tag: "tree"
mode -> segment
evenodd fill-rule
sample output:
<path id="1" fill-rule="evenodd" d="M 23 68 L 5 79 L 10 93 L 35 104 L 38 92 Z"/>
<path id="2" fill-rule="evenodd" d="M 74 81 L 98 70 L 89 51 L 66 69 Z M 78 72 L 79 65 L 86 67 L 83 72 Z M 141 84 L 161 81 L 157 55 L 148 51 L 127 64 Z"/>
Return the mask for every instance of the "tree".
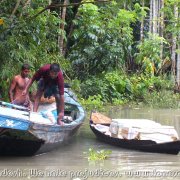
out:
<path id="1" fill-rule="evenodd" d="M 21 65 L 25 62 L 29 63 L 34 71 L 37 68 L 46 63 L 59 62 L 63 68 L 64 57 L 60 54 L 58 49 L 57 38 L 59 34 L 59 30 L 58 26 L 61 22 L 57 14 L 58 13 L 45 11 L 45 12 L 35 17 L 34 16 L 47 5 L 50 1 L 41 1 L 41 4 L 38 0 L 33 2 L 30 7 L 30 5 L 26 4 L 30 1 L 23 1 L 18 6 L 19 0 L 18 3 L 14 3 L 11 1 L 4 1 L 4 3 L 1 2 L 2 8 L 0 12 L 2 18 L 4 22 L 0 27 L 0 55 L 0 72 L 1 82 L 3 83 L 3 87 L 6 89 L 9 85 L 11 78 L 14 74 L 19 73 L 19 69 Z M 13 15 L 11 15 L 13 11 Z"/>
<path id="2" fill-rule="evenodd" d="M 92 75 L 99 74 L 103 72 L 109 71 L 116 68 L 126 70 L 126 60 L 129 54 L 129 50 L 132 43 L 132 37 L 133 30 L 130 25 L 131 23 L 136 21 L 135 11 L 131 12 L 124 9 L 119 8 L 116 3 L 112 3 L 102 7 L 99 7 L 93 4 L 85 4 L 80 7 L 78 12 L 75 29 L 74 29 L 72 41 L 74 42 L 70 49 L 68 57 L 72 62 L 74 69 L 75 75 L 79 78 L 87 78 Z"/>

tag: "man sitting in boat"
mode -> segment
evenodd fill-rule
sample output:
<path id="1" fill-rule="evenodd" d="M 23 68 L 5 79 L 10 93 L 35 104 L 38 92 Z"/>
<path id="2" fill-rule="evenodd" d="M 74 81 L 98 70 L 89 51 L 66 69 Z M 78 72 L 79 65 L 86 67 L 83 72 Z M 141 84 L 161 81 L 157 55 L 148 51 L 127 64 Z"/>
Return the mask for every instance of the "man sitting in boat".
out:
<path id="1" fill-rule="evenodd" d="M 63 75 L 58 64 L 54 63 L 52 64 L 48 64 L 43 66 L 36 72 L 32 78 L 28 83 L 25 89 L 22 94 L 25 95 L 26 95 L 29 89 L 35 80 L 38 81 L 38 87 L 37 92 L 35 96 L 35 98 L 33 110 L 35 112 L 37 112 L 39 104 L 39 102 L 44 92 L 44 97 L 51 97 L 52 95 L 54 96 L 56 100 L 57 112 L 58 117 L 57 122 L 60 126 L 61 125 L 63 124 L 62 120 L 64 115 L 64 80 Z"/>
<path id="2" fill-rule="evenodd" d="M 16 75 L 14 76 L 10 85 L 9 92 L 9 98 L 11 103 L 22 106 L 30 108 L 30 104 L 29 93 L 28 93 L 24 96 L 22 96 L 22 93 L 27 85 L 27 84 L 29 80 L 28 75 L 29 77 L 30 69 L 30 65 L 28 64 L 23 64 L 21 68 L 21 73 L 18 75 Z"/>

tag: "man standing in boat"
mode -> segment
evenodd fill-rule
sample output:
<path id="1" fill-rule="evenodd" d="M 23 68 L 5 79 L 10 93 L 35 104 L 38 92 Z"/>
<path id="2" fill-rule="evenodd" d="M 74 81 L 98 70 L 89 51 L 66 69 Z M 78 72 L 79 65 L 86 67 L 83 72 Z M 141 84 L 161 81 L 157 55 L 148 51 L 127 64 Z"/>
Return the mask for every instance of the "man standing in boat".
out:
<path id="1" fill-rule="evenodd" d="M 12 81 L 10 85 L 9 92 L 8 91 L 9 95 L 9 98 L 11 103 L 22 106 L 30 108 L 30 102 L 29 95 L 27 92 L 26 96 L 22 96 L 22 93 L 27 85 L 29 80 L 28 75 L 29 77 L 30 69 L 30 65 L 28 64 L 23 64 L 21 68 L 21 73 L 18 75 L 14 76 Z"/>
<path id="2" fill-rule="evenodd" d="M 63 124 L 62 120 L 64 115 L 64 80 L 62 72 L 61 72 L 59 64 L 55 63 L 51 64 L 48 64 L 41 67 L 34 75 L 29 81 L 25 89 L 22 94 L 25 95 L 26 95 L 29 89 L 33 83 L 34 81 L 38 81 L 38 87 L 37 92 L 35 96 L 34 104 L 33 109 L 34 112 L 37 112 L 39 104 L 39 102 L 44 92 L 44 97 L 51 97 L 52 95 L 54 96 L 56 100 L 57 112 L 58 117 L 57 122 L 57 124 L 61 125 Z"/>

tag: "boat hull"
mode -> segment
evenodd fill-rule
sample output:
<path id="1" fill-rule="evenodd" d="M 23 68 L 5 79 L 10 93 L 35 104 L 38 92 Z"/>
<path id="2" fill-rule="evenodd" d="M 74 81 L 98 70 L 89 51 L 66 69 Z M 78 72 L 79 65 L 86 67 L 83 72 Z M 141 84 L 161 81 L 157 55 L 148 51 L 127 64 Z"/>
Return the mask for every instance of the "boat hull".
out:
<path id="1" fill-rule="evenodd" d="M 0 155 L 5 155 L 10 156 L 8 155 L 15 156 L 30 156 L 35 154 L 40 148 L 43 144 L 43 141 L 39 141 L 25 140 L 13 138 L 5 137 L 0 137 Z"/>
<path id="2" fill-rule="evenodd" d="M 170 142 L 162 143 L 156 143 L 155 141 L 149 140 L 138 140 L 134 139 L 130 140 L 125 139 L 121 139 L 109 136 L 110 135 L 105 135 L 105 134 L 97 130 L 93 125 L 94 125 L 91 119 L 90 122 L 90 128 L 95 135 L 96 135 L 97 139 L 101 141 L 109 144 L 114 146 L 118 146 L 118 147 L 132 150 L 136 150 L 145 152 L 156 153 L 172 154 L 176 155 L 179 153 L 180 149 L 180 142 L 179 140 Z M 106 125 L 108 126 L 107 123 Z"/>
<path id="3" fill-rule="evenodd" d="M 55 149 L 56 149 L 62 145 L 66 144 L 74 137 L 77 132 L 81 125 L 82 124 L 80 124 L 75 127 L 71 129 L 62 131 L 56 133 L 59 133 L 59 140 L 50 142 L 36 137 L 33 133 L 29 133 L 28 131 L 23 131 L 25 132 L 9 129 L 0 129 L 1 131 L 5 131 L 0 136 L 0 155 L 7 156 L 30 156 L 39 154 L 46 153 Z M 42 132 L 41 130 L 41 133 L 48 133 L 46 132 Z M 17 135 L 15 135 L 13 134 L 17 134 Z M 18 134 L 22 134 L 20 135 L 18 135 Z M 51 138 L 51 136 L 48 137 Z"/>
<path id="4" fill-rule="evenodd" d="M 28 156 L 34 155 L 36 154 L 45 153 L 57 148 L 61 145 L 67 143 L 77 132 L 79 128 L 83 122 L 85 118 L 85 112 L 81 105 L 75 100 L 71 94 L 66 91 L 65 96 L 65 105 L 66 107 L 64 112 L 66 117 L 70 117 L 70 120 L 64 118 L 64 125 L 58 125 L 50 120 L 50 118 L 46 117 L 44 111 L 36 113 L 27 111 L 27 109 L 8 103 L 4 102 L 0 102 L 0 155 L 5 155 Z M 54 115 L 56 120 L 57 117 L 57 113 Z M 52 112 L 57 112 L 54 108 Z M 45 109 L 49 111 L 49 108 L 45 107 L 48 109 Z"/>
<path id="5" fill-rule="evenodd" d="M 46 143 L 46 142 L 42 144 L 38 150 L 35 154 L 40 154 L 51 151 L 58 148 L 62 145 L 67 144 L 76 134 L 81 125 L 80 123 L 79 125 L 74 128 L 70 131 L 64 131 L 66 132 L 62 133 L 62 137 L 60 141 L 50 143 Z"/>

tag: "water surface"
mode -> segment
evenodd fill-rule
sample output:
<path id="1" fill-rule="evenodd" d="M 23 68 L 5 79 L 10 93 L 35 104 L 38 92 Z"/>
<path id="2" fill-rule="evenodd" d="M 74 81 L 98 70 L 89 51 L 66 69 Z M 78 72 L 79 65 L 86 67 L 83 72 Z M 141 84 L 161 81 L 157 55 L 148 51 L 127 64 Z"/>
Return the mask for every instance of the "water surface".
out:
<path id="1" fill-rule="evenodd" d="M 76 137 L 75 137 L 67 144 L 49 153 L 31 157 L 0 157 L 0 179 L 63 179 L 61 180 L 70 179 L 78 180 L 87 179 L 102 179 L 106 180 L 113 179 L 135 179 L 144 177 L 147 179 L 179 179 L 180 175 L 179 165 L 180 167 L 180 155 L 171 155 L 152 153 L 147 153 L 123 149 L 106 144 L 97 140 L 89 128 L 88 121 L 88 117 L 80 129 Z M 154 120 L 165 125 L 174 125 L 180 137 L 180 110 L 164 109 L 131 109 L 127 108 L 121 109 L 117 108 L 113 108 L 110 110 L 104 113 L 112 118 L 142 118 Z M 95 162 L 93 161 L 88 161 L 86 152 L 88 152 L 89 148 L 93 148 L 96 150 L 107 149 L 113 152 L 107 160 Z"/>

